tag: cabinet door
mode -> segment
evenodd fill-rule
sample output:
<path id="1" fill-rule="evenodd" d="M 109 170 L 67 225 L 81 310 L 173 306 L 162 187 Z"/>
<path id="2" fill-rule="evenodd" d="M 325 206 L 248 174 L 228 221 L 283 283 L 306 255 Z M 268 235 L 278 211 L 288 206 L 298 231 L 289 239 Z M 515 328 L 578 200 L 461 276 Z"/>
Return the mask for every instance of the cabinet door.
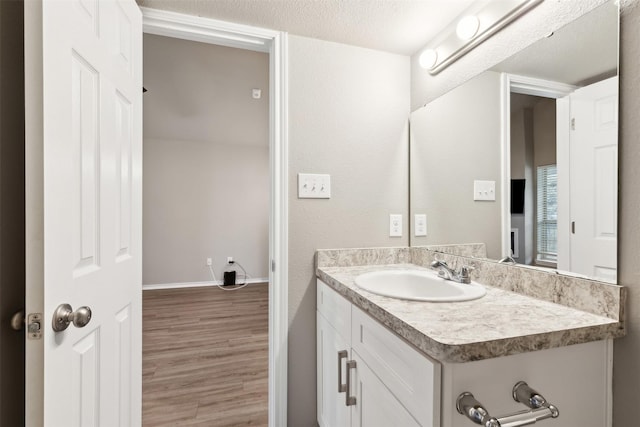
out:
<path id="1" fill-rule="evenodd" d="M 346 362 L 350 352 L 350 343 L 340 334 L 331 325 L 320 312 L 317 312 L 317 411 L 318 423 L 320 427 L 350 427 L 350 414 L 349 409 L 346 405 L 346 392 L 339 392 L 339 374 L 344 384 L 346 380 L 345 376 Z M 347 351 L 346 357 L 339 359 L 339 354 L 341 352 Z"/>
<path id="2" fill-rule="evenodd" d="M 352 408 L 352 427 L 388 427 L 392 426 L 413 427 L 420 427 L 420 425 L 366 364 L 356 352 L 352 350 L 352 359 L 356 361 L 356 368 L 351 370 L 351 394 L 355 393 L 356 403 Z"/>

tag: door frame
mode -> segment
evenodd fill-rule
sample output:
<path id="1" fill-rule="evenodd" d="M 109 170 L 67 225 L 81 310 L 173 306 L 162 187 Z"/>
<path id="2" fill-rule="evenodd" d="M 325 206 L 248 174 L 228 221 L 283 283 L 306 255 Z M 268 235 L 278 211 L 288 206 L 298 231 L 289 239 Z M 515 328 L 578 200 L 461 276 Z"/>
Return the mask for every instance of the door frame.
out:
<path id="1" fill-rule="evenodd" d="M 510 146 L 511 140 L 510 135 L 511 109 L 510 94 L 515 93 L 556 99 L 565 97 L 574 91 L 579 87 L 563 83 L 506 73 L 501 73 L 501 80 L 501 205 L 501 249 L 502 257 L 511 256 L 511 225 L 510 212 L 511 200 L 510 193 L 511 179 Z"/>
<path id="2" fill-rule="evenodd" d="M 152 34 L 268 53 L 270 60 L 269 86 L 270 90 L 269 110 L 270 130 L 269 144 L 270 152 L 270 189 L 271 193 L 269 231 L 270 270 L 269 275 L 269 350 L 268 385 L 268 418 L 270 427 L 287 425 L 287 367 L 288 323 L 288 85 L 288 46 L 287 33 L 201 17 L 141 7 L 143 18 L 143 33 Z"/>

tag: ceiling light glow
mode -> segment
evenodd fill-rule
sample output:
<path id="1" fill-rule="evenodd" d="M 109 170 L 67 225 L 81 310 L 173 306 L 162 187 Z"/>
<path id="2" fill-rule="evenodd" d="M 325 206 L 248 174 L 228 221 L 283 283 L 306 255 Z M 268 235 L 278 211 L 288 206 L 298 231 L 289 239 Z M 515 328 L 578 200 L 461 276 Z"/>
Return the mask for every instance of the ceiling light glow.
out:
<path id="1" fill-rule="evenodd" d="M 430 69 L 434 67 L 437 61 L 438 56 L 436 50 L 432 49 L 426 49 L 420 54 L 419 59 L 420 66 L 425 69 Z"/>
<path id="2" fill-rule="evenodd" d="M 471 39 L 477 34 L 480 24 L 479 19 L 473 15 L 469 15 L 462 18 L 458 23 L 456 29 L 456 33 L 459 39 L 466 41 Z"/>

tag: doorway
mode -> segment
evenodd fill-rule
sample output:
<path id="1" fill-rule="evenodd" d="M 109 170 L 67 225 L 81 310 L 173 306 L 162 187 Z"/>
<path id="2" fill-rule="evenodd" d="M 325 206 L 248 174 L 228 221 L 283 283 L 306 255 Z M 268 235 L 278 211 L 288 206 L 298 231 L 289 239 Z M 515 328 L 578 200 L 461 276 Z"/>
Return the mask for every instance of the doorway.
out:
<path id="1" fill-rule="evenodd" d="M 556 104 L 555 99 L 523 94 L 511 93 L 510 169 L 511 175 L 511 209 L 512 257 L 519 264 L 551 267 L 556 268 L 557 250 L 557 185 L 556 134 Z"/>
<path id="2" fill-rule="evenodd" d="M 269 53 L 260 52 L 145 33 L 143 37 L 144 66 L 143 181 L 143 426 L 155 426 L 203 422 L 221 426 L 238 424 L 267 425 L 268 379 L 269 193 Z"/>
<path id="3" fill-rule="evenodd" d="M 269 346 L 268 387 L 269 426 L 287 425 L 287 385 L 288 289 L 288 143 L 287 103 L 288 93 L 286 71 L 288 67 L 287 38 L 286 33 L 163 11 L 141 8 L 143 15 L 143 29 L 145 33 L 167 36 L 269 53 L 269 103 L 270 117 L 269 124 L 270 188 L 269 252 Z"/>

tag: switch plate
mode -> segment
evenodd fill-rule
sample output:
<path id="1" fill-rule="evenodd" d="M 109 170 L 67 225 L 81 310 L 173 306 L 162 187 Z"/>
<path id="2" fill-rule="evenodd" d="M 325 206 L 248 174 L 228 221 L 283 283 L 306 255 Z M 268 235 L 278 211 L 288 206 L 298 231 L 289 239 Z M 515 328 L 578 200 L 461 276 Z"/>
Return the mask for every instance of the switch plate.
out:
<path id="1" fill-rule="evenodd" d="M 389 218 L 390 220 L 389 227 L 390 225 L 389 232 L 389 236 L 392 237 L 401 237 L 402 235 L 402 215 L 400 214 L 390 214 Z"/>
<path id="2" fill-rule="evenodd" d="M 331 195 L 331 188 L 330 175 L 326 174 L 312 174 L 298 173 L 298 198 L 312 198 L 329 199 Z"/>
<path id="3" fill-rule="evenodd" d="M 426 214 L 415 214 L 414 219 L 415 231 L 415 235 L 416 237 L 420 237 L 427 236 L 427 219 Z"/>
<path id="4" fill-rule="evenodd" d="M 496 201 L 495 186 L 495 181 L 486 181 L 474 180 L 474 201 Z"/>

